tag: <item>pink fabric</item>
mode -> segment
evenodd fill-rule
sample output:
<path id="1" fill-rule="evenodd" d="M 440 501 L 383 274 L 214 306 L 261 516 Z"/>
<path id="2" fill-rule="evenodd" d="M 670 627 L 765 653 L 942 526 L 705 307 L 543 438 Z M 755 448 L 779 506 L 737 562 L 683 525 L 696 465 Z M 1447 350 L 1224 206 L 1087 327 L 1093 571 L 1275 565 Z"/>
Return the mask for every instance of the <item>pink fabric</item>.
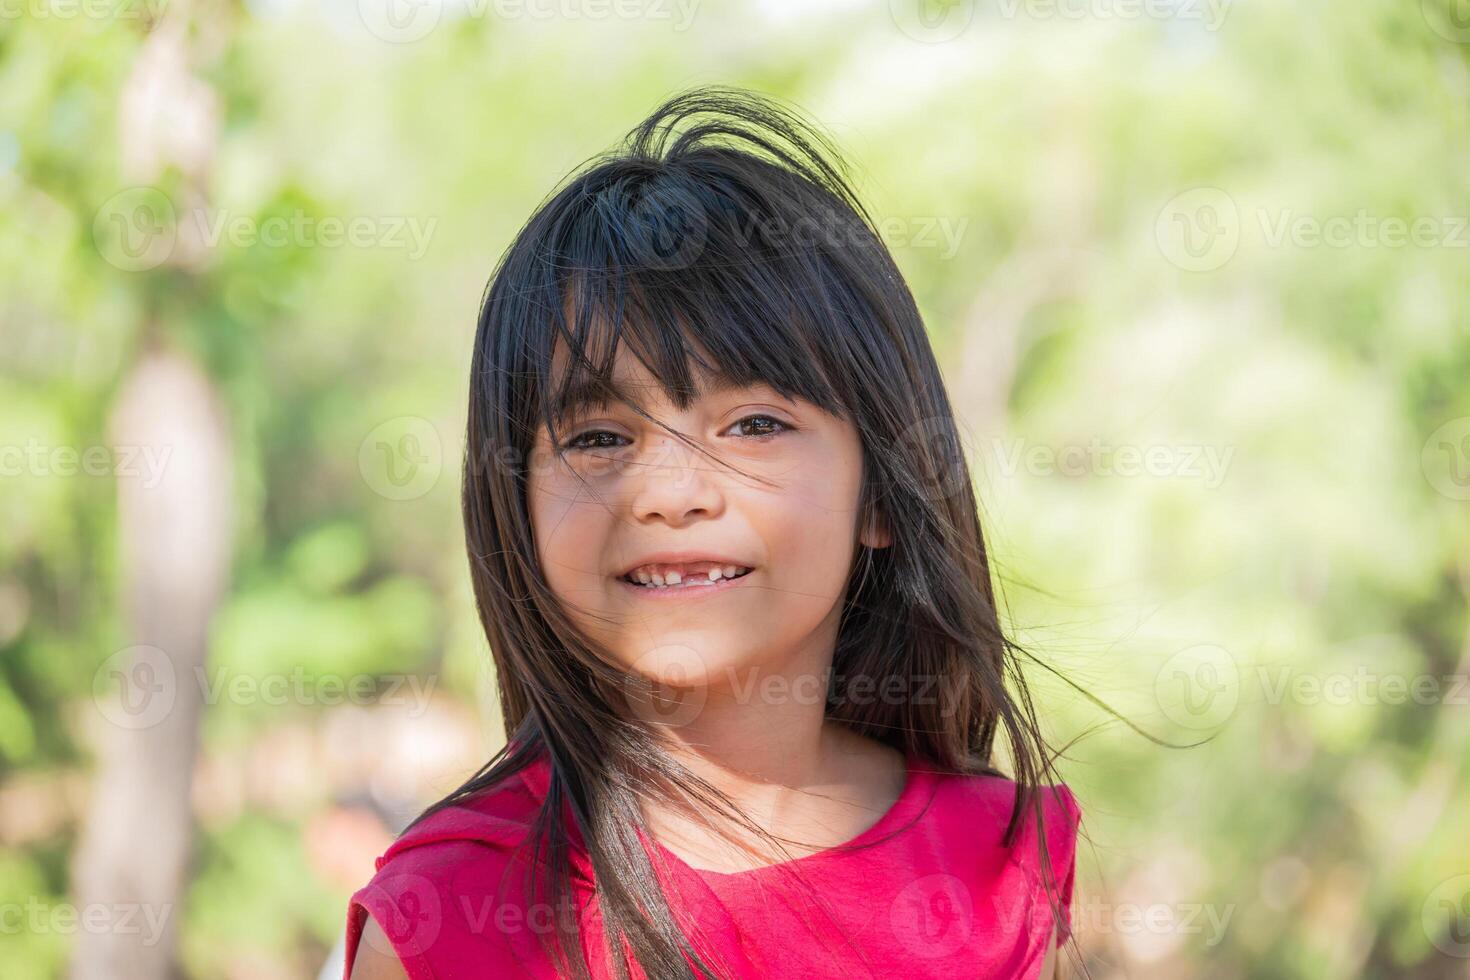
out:
<path id="1" fill-rule="evenodd" d="M 696 870 L 652 839 L 644 839 L 674 911 L 694 942 L 728 977 L 950 978 L 959 976 L 1027 980 L 1038 976 L 1054 926 L 1041 881 L 1034 821 L 1010 851 L 999 845 L 1015 795 L 1015 784 L 1001 777 L 941 775 L 911 756 L 905 788 L 891 810 L 852 843 L 880 842 L 856 851 L 829 850 L 774 866 L 732 874 Z M 538 941 L 553 928 L 552 910 L 542 891 L 534 904 L 523 887 L 527 856 L 516 853 L 548 784 L 548 763 L 543 759 L 497 790 L 435 814 L 397 839 L 377 861 L 377 874 L 349 900 L 345 978 L 348 978 L 368 913 L 378 922 L 411 980 L 557 976 Z M 1059 785 L 1057 794 L 1043 790 L 1048 851 L 1063 910 L 1071 903 L 1078 807 L 1070 791 Z M 580 877 L 576 905 L 583 927 L 584 954 L 595 978 L 613 977 L 585 855 L 574 849 L 573 864 Z M 791 870 L 811 889 L 795 884 Z M 1071 930 L 1064 911 L 1063 937 Z M 633 977 L 644 976 L 632 961 Z"/>

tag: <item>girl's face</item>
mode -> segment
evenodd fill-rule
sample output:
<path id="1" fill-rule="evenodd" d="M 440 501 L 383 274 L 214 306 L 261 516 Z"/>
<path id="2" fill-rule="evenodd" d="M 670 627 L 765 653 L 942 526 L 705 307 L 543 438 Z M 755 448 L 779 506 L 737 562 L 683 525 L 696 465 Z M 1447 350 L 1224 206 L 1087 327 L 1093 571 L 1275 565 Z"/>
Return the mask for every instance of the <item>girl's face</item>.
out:
<path id="1" fill-rule="evenodd" d="M 767 672 L 790 673 L 794 666 L 823 672 L 835 646 L 845 586 L 858 541 L 876 548 L 886 544 L 880 533 L 858 532 L 857 513 L 863 462 L 856 428 L 809 403 L 788 400 L 766 385 L 728 389 L 706 383 L 685 412 L 676 409 L 640 362 L 620 348 L 613 376 L 618 389 L 651 414 L 718 458 L 707 457 L 620 402 L 574 410 L 559 432 L 566 453 L 558 460 L 544 427 L 538 437 L 529 474 L 530 511 L 539 559 L 553 592 L 580 630 L 614 654 L 620 665 L 652 681 L 676 687 L 719 688 L 760 682 Z"/>

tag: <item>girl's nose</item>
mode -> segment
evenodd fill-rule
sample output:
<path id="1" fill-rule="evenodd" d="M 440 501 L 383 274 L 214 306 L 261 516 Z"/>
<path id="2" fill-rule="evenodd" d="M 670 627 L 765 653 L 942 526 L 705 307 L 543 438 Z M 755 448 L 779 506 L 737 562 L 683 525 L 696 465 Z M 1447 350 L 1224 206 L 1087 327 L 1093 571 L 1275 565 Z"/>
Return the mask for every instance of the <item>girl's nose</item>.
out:
<path id="1" fill-rule="evenodd" d="M 723 496 L 713 476 L 713 461 L 697 450 L 674 438 L 666 437 L 636 462 L 630 470 L 632 516 L 641 523 L 662 522 L 674 527 L 719 516 L 724 506 Z"/>

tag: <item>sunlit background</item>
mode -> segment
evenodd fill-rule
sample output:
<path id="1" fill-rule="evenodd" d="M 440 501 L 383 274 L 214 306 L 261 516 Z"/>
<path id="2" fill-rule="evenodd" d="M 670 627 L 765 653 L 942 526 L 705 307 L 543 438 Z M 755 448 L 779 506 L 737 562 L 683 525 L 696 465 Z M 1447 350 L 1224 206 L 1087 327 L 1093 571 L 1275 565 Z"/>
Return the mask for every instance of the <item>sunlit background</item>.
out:
<path id="1" fill-rule="evenodd" d="M 794 100 L 832 132 L 923 310 L 958 406 L 1010 625 L 1027 646 L 1145 734 L 1039 672 L 1047 729 L 1070 748 L 1062 770 L 1087 812 L 1074 915 L 1081 951 L 1096 978 L 1470 978 L 1470 638 L 1470 14 L 1440 0 L 987 0 L 971 3 L 654 0 L 0 0 L 0 951 L 4 978 L 337 977 L 347 899 L 405 820 L 458 784 L 501 744 L 489 654 L 471 603 L 456 499 L 474 314 L 489 271 L 519 225 L 565 172 L 609 145 L 666 95 L 696 83 L 729 82 Z"/>

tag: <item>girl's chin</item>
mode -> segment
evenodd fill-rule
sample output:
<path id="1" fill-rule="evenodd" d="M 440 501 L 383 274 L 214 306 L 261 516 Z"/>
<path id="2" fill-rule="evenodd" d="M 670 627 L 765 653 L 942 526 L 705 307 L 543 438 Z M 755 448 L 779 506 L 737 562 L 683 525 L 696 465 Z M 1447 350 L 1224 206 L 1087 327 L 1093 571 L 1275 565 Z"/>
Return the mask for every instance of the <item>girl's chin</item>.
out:
<path id="1" fill-rule="evenodd" d="M 745 658 L 732 651 L 724 651 L 719 636 L 701 636 L 697 632 L 692 635 L 667 635 L 651 645 L 629 651 L 628 669 L 651 683 L 673 688 L 707 688 L 719 685 L 727 674 L 736 671 Z"/>
<path id="2" fill-rule="evenodd" d="M 811 699 L 820 702 L 826 696 L 825 676 L 791 677 L 774 667 L 765 652 L 779 643 L 742 644 L 737 649 L 730 644 L 728 630 L 716 629 L 663 635 L 655 645 L 634 649 L 624 646 L 621 660 L 630 672 L 650 684 L 679 691 L 700 691 L 719 700 L 733 699 L 754 704 L 777 698 Z"/>

